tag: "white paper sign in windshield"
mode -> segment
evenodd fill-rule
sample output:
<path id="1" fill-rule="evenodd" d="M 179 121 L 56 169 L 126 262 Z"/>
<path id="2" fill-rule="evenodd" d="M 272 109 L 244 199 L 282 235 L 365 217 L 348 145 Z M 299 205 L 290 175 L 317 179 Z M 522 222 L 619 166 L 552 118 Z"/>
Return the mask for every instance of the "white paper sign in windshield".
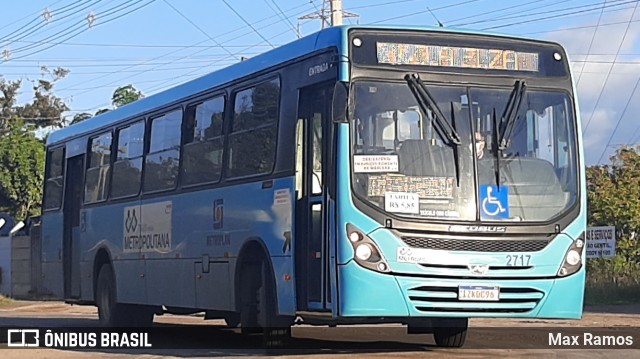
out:
<path id="1" fill-rule="evenodd" d="M 419 214 L 419 195 L 415 193 L 397 192 L 385 192 L 385 210 L 389 212 L 400 213 Z"/>
<path id="2" fill-rule="evenodd" d="M 387 172 L 398 172 L 399 168 L 398 155 L 354 155 L 354 173 L 364 173 Z"/>

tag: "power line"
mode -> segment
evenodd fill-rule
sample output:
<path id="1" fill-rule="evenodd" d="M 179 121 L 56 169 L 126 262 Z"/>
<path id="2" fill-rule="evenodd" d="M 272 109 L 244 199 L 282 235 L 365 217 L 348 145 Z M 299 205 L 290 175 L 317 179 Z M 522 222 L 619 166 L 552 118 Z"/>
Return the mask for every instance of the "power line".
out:
<path id="1" fill-rule="evenodd" d="M 152 93 L 154 91 L 163 89 L 163 87 L 162 86 L 167 83 L 171 83 L 170 84 L 164 87 L 165 88 L 171 87 L 174 86 L 180 82 L 178 82 L 173 81 L 176 80 L 172 78 L 162 83 L 147 90 L 148 93 Z M 285 31 L 275 35 L 270 39 L 274 39 L 282 35 L 286 34 L 289 30 L 285 30 Z M 182 75 L 184 75 L 185 76 L 199 72 L 197 71 L 199 70 L 194 70 Z M 204 66 L 200 69 L 204 69 L 208 66 Z M 252 48 L 250 47 L 243 50 L 248 50 Z"/>
<path id="2" fill-rule="evenodd" d="M 484 31 L 490 30 L 524 24 L 537 22 L 569 16 L 586 13 L 598 10 L 598 8 L 594 8 L 590 9 L 587 9 L 569 12 L 564 14 L 545 16 L 534 19 L 525 20 L 506 24 L 484 28 L 480 29 Z M 606 8 L 615 7 L 625 5 L 631 3 L 637 3 L 638 0 L 632 0 L 622 3 L 618 4 L 606 5 Z M 580 6 L 583 7 L 587 7 L 592 5 Z M 569 8 L 562 10 L 559 11 L 565 11 Z M 557 12 L 555 11 L 548 11 L 551 12 Z M 574 8 L 580 8 L 579 6 Z M 535 14 L 531 14 L 530 16 Z"/>
<path id="3" fill-rule="evenodd" d="M 384 6 L 394 5 L 399 3 L 403 3 L 420 1 L 422 0 L 399 0 L 395 1 L 387 1 L 383 3 L 373 4 L 369 5 L 365 5 L 353 7 L 349 7 L 349 10 L 365 9 Z"/>
<path id="4" fill-rule="evenodd" d="M 587 122 L 583 131 L 583 136 L 587 131 L 590 124 L 594 116 L 595 111 L 598 107 L 601 98 L 607 83 L 610 77 L 612 70 L 617 59 L 619 53 L 623 45 L 629 30 L 631 24 L 631 20 L 632 20 L 635 14 L 638 5 L 637 1 L 628 23 L 615 55 L 613 62 L 607 73 L 604 83 L 600 90 L 594 107 L 592 111 L 589 119 Z"/>
<path id="5" fill-rule="evenodd" d="M 31 13 L 19 19 L 7 24 L 0 26 L 0 30 L 4 29 L 19 22 L 28 18 L 32 16 L 40 14 L 40 10 L 37 11 L 32 13 Z M 47 6 L 46 8 L 51 7 L 63 1 L 64 0 L 59 0 Z M 83 0 L 78 0 L 81 1 Z M 69 6 L 71 5 L 66 5 Z"/>
<path id="6" fill-rule="evenodd" d="M 628 145 L 632 145 L 636 143 L 640 142 L 640 124 L 636 129 L 632 135 L 629 140 Z M 638 135 L 636 138 L 636 134 Z"/>
<path id="7" fill-rule="evenodd" d="M 182 51 L 184 48 L 179 48 L 181 49 L 171 51 L 155 57 L 145 62 L 125 68 L 128 69 L 145 65 L 147 62 L 163 58 L 169 55 Z M 81 89 L 83 92 L 81 94 L 85 93 L 111 85 L 112 85 L 123 80 L 120 79 L 104 85 Z M 98 77 L 91 80 L 85 81 L 78 85 L 81 85 L 101 79 L 120 72 L 119 70 Z M 254 32 L 250 31 L 243 34 L 222 42 L 223 44 L 245 36 Z M 186 57 L 190 57 L 209 49 L 204 49 L 179 58 L 178 59 L 169 63 L 173 63 Z M 239 28 L 226 32 L 218 36 L 218 37 L 234 33 L 244 28 L 245 27 L 239 27 Z M 308 7 L 308 3 L 304 5 L 298 6 L 285 11 L 288 13 L 304 7 L 304 8 Z M 257 21 L 256 24 L 260 23 L 273 18 L 276 16 L 270 16 Z M 269 27 L 280 22 L 279 19 L 278 21 L 266 24 L 266 25 L 260 28 L 261 29 Z M 194 47 L 195 47 L 207 41 L 208 40 L 197 42 L 185 48 Z M 76 88 L 65 88 L 59 89 L 56 91 L 64 91 L 79 90 Z M 303 10 L 292 16 L 296 16 L 307 11 L 308 10 Z M 237 52 L 237 54 L 244 53 L 245 49 L 244 49 Z M 254 45 L 247 48 L 248 49 L 262 45 Z M 221 61 L 227 59 L 228 56 L 220 60 Z M 129 76 L 126 78 L 130 78 L 137 75 Z M 143 71 L 139 74 L 145 73 Z"/>
<path id="8" fill-rule="evenodd" d="M 495 15 L 497 13 L 516 8 L 532 4 L 534 3 L 538 4 L 542 1 L 538 0 L 534 0 L 523 4 L 514 5 L 499 9 L 496 9 L 470 15 L 446 21 L 450 26 L 462 26 L 455 23 L 458 21 L 464 20 L 472 18 L 477 18 L 477 17 L 489 14 Z M 565 0 L 558 3 L 569 1 L 574 1 L 572 0 Z M 510 15 L 509 13 L 505 15 Z M 556 5 L 557 3 L 552 4 Z"/>
<path id="9" fill-rule="evenodd" d="M 592 46 L 601 21 L 603 13 L 605 8 L 606 0 L 605 0 L 601 9 L 596 25 L 596 27 L 591 38 L 587 52 L 587 56 L 586 59 L 590 58 L 589 57 L 589 53 L 591 52 Z M 586 65 L 586 63 L 584 64 L 579 74 L 576 83 L 577 87 L 581 79 L 582 74 Z"/>
<path id="10" fill-rule="evenodd" d="M 297 35 L 298 33 L 296 28 L 290 20 L 284 13 L 274 0 L 271 0 L 271 4 L 268 0 L 263 0 L 266 5 L 279 17 L 280 17 L 285 24 L 288 24 L 291 30 Z M 271 5 L 272 3 L 275 7 L 275 8 Z"/>
<path id="11" fill-rule="evenodd" d="M 268 44 L 273 48 L 275 48 L 275 46 L 268 41 L 260 32 L 256 30 L 254 26 L 250 23 L 241 15 L 225 0 L 220 0 L 232 11 L 248 26 L 257 34 Z"/>
<path id="12" fill-rule="evenodd" d="M 578 26 L 574 27 L 560 28 L 552 30 L 547 30 L 531 32 L 524 33 L 520 33 L 516 34 L 521 36 L 528 35 L 533 35 L 547 33 L 566 31 L 577 30 L 583 29 L 592 28 L 596 27 L 596 25 L 588 25 L 584 26 Z M 600 27 L 616 25 L 625 24 L 630 21 L 620 21 L 618 22 L 613 22 L 599 25 Z M 626 8 L 613 10 L 607 11 L 604 12 L 611 12 L 629 9 L 630 7 Z M 633 20 L 631 23 L 640 22 L 640 20 Z"/>
<path id="13" fill-rule="evenodd" d="M 436 11 L 446 9 L 463 5 L 470 3 L 476 2 L 481 0 L 468 0 L 460 2 L 443 6 L 429 10 L 420 11 L 418 12 L 414 12 L 407 14 L 392 17 L 380 20 L 373 22 L 370 23 L 372 24 L 377 24 L 403 18 L 407 18 L 407 17 L 426 13 L 430 11 Z"/>
<path id="14" fill-rule="evenodd" d="M 38 44 L 51 44 L 69 46 L 94 47 L 113 47 L 136 48 L 188 48 L 199 47 L 206 48 L 225 47 L 229 48 L 238 47 L 245 47 L 249 45 L 245 45 L 176 45 L 171 44 L 161 45 L 139 44 L 128 44 L 106 43 L 78 43 L 62 42 L 40 41 L 30 41 L 22 40 L 17 42 L 29 43 Z M 270 46 L 265 44 L 266 45 L 258 45 L 261 46 Z"/>
<path id="15" fill-rule="evenodd" d="M 205 31 L 191 20 L 166 0 L 162 0 L 166 5 L 170 7 L 173 11 L 177 13 L 184 19 L 206 36 L 215 44 L 220 47 L 229 54 L 233 56 L 234 56 L 229 49 L 222 45 L 212 37 Z M 238 58 L 236 57 L 236 59 L 240 59 Z"/>
<path id="16" fill-rule="evenodd" d="M 538 11 L 541 9 L 554 6 L 571 1 L 572 0 L 564 0 L 531 9 L 526 10 L 526 12 L 514 12 L 497 17 L 485 19 L 480 19 L 469 22 L 456 24 L 456 26 L 466 26 L 487 23 L 492 23 L 504 20 L 515 19 L 521 19 L 525 17 L 529 17 L 539 15 L 548 15 L 552 13 L 555 13 L 594 7 L 594 11 L 599 5 L 603 5 L 607 0 L 601 3 L 597 3 L 575 6 L 563 7 L 558 9 L 542 11 Z M 611 0 L 610 4 L 623 1 L 629 1 L 633 2 L 635 0 Z M 528 12 L 532 10 L 535 12 Z"/>
<path id="17" fill-rule="evenodd" d="M 36 32 L 47 25 L 46 21 L 39 24 L 41 25 L 33 26 L 27 29 L 23 29 L 23 31 L 14 32 L 1 38 L 0 37 L 0 41 L 10 41 L 4 45 L 8 46 L 16 41 L 24 39 Z M 51 20 L 49 24 L 57 22 L 65 19 L 84 11 L 102 0 L 96 0 L 95 3 L 90 2 L 84 4 L 85 6 L 76 11 L 75 11 L 70 14 Z M 82 4 L 78 5 L 78 6 L 68 9 L 61 11 L 56 12 L 61 14 L 70 10 L 75 10 L 82 6 Z M 29 24 L 30 24 L 40 19 L 38 18 L 34 18 Z M 17 38 L 11 39 L 11 36 L 17 36 Z"/>
<path id="18" fill-rule="evenodd" d="M 625 115 L 630 103 L 640 83 L 640 77 L 639 77 L 635 84 L 635 85 L 625 105 L 624 109 L 616 123 L 616 125 L 607 142 L 607 144 L 604 148 L 601 154 L 597 163 L 599 164 L 601 161 L 617 130 Z"/>
<path id="19" fill-rule="evenodd" d="M 77 36 L 86 31 L 91 27 L 75 29 L 71 29 L 84 21 L 81 21 L 53 35 L 49 36 L 49 39 L 54 36 L 53 40 L 56 40 L 64 36 L 68 35 L 62 42 Z M 147 6 L 156 1 L 157 0 L 150 0 L 150 1 L 139 6 L 125 13 L 120 14 L 114 17 L 98 23 L 94 27 L 103 25 L 135 12 Z M 136 5 L 146 0 L 138 0 L 120 9 L 117 8 L 127 3 L 124 3 L 119 5 L 97 15 L 102 15 L 106 17 L 112 15 Z M 56 44 L 52 44 L 50 45 L 12 59 L 19 59 L 34 55 L 56 46 Z M 14 52 L 21 52 L 29 50 L 29 49 L 39 47 L 36 45 L 28 45 L 24 47 L 13 51 Z M 79 32 L 74 33 L 72 32 L 79 30 Z M 10 61 L 11 60 L 6 60 L 3 62 Z"/>
<path id="20" fill-rule="evenodd" d="M 65 36 L 72 32 L 80 30 L 80 34 L 81 33 L 88 30 L 91 25 L 89 27 L 85 27 L 85 23 L 87 20 L 83 18 L 73 24 L 58 32 L 42 39 L 44 41 L 50 40 L 53 41 Z M 118 8 L 131 2 L 131 0 L 129 0 L 124 3 L 118 5 L 109 9 L 106 11 L 98 14 L 98 16 L 107 16 L 112 14 L 116 12 L 127 8 L 145 0 L 137 0 L 133 3 L 124 7 L 123 9 Z M 39 47 L 39 44 L 31 44 L 12 50 L 12 53 L 18 53 L 23 52 Z"/>
<path id="21" fill-rule="evenodd" d="M 153 58 L 123 58 L 101 59 L 94 58 L 90 59 L 47 58 L 35 60 L 16 60 L 22 63 L 18 65 L 14 64 L 5 65 L 4 68 L 8 69 L 27 68 L 32 68 L 39 65 L 42 62 L 52 63 L 59 62 L 77 62 L 71 66 L 75 68 L 82 68 L 86 67 L 91 68 L 116 67 L 121 67 L 139 65 L 141 61 L 145 61 L 145 65 L 164 65 L 174 63 L 170 61 L 153 62 Z M 193 56 L 180 63 L 204 63 L 219 58 L 228 58 L 230 55 L 222 54 L 211 54 L 200 56 Z M 261 52 L 245 52 L 241 55 L 253 55 L 258 54 Z M 170 57 L 166 56 L 165 59 L 169 60 L 179 58 L 174 56 Z M 132 61 L 130 62 L 117 62 L 119 61 Z M 49 67 L 54 67 L 54 65 L 49 65 Z M 251 45 L 243 45 L 246 47 Z"/>

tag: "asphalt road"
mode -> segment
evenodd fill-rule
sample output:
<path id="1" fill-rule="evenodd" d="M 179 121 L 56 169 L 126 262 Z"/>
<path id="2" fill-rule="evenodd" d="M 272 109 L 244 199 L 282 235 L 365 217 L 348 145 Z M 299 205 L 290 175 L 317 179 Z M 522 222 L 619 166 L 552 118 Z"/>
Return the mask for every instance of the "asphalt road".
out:
<path id="1" fill-rule="evenodd" d="M 104 357 L 111 358 L 152 357 L 244 357 L 249 356 L 299 358 L 350 358 L 373 357 L 414 358 L 446 357 L 457 358 L 535 357 L 552 358 L 640 358 L 640 305 L 620 307 L 605 307 L 588 309 L 581 321 L 472 319 L 465 349 L 442 349 L 435 346 L 431 335 L 407 335 L 405 327 L 396 325 L 320 327 L 300 326 L 293 327 L 293 350 L 267 351 L 259 349 L 259 337 L 242 337 L 237 330 L 225 328 L 221 321 L 206 321 L 196 316 L 174 316 L 168 315 L 156 317 L 155 322 L 157 327 L 180 326 L 180 331 L 162 339 L 163 343 L 181 342 L 186 349 L 165 349 L 149 348 L 127 349 L 48 349 L 44 348 L 8 349 L 5 344 L 0 344 L 0 358 L 71 358 Z M 97 327 L 97 315 L 94 307 L 72 306 L 56 302 L 33 302 L 0 308 L 0 327 L 43 327 L 48 328 Z M 579 349 L 568 346 L 562 349 L 542 344 L 540 338 L 559 333 L 580 335 L 590 332 L 593 336 L 616 334 L 632 337 L 634 349 L 605 349 L 597 346 Z M 617 348 L 629 348 L 624 344 Z"/>

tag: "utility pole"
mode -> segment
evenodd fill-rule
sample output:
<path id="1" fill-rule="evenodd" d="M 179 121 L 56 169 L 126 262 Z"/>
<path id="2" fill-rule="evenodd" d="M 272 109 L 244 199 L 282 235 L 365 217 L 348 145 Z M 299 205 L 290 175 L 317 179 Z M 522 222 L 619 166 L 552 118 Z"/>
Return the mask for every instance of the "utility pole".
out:
<path id="1" fill-rule="evenodd" d="M 342 0 L 330 0 L 331 22 L 332 26 L 339 26 L 343 24 L 343 17 Z"/>
<path id="2" fill-rule="evenodd" d="M 300 20 L 311 20 L 320 19 L 322 22 L 321 28 L 323 29 L 327 26 L 339 26 L 343 24 L 343 18 L 358 18 L 359 15 L 349 12 L 343 10 L 342 5 L 342 0 L 324 0 L 320 9 L 316 6 L 316 11 L 305 15 L 299 18 L 298 19 L 298 37 L 301 37 L 300 30 Z M 313 0 L 309 1 L 313 4 Z"/>

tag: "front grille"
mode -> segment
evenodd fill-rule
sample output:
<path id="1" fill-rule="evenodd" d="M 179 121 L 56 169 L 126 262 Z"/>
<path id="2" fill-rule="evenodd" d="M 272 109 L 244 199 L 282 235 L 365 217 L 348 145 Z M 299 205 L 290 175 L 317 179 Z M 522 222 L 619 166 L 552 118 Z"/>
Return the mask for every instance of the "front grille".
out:
<path id="1" fill-rule="evenodd" d="M 549 241 L 544 239 L 528 240 L 500 240 L 488 239 L 484 240 L 470 239 L 449 239 L 437 238 L 415 237 L 402 237 L 403 242 L 412 248 L 422 248 L 438 250 L 461 251 L 486 252 L 536 252 L 542 250 L 548 245 Z"/>
<path id="2" fill-rule="evenodd" d="M 426 312 L 450 312 L 491 313 L 523 313 L 533 310 L 544 296 L 543 292 L 534 288 L 510 287 L 500 288 L 499 301 L 462 301 L 458 300 L 458 287 L 432 286 L 421 286 L 409 289 L 408 294 L 410 299 L 417 311 Z"/>

